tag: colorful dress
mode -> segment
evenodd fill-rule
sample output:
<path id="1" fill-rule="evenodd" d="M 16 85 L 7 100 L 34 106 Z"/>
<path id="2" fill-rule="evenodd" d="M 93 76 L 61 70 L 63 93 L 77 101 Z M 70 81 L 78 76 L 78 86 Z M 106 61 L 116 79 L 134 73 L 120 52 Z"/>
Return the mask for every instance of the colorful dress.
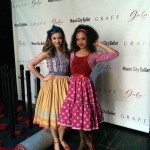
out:
<path id="1" fill-rule="evenodd" d="M 91 74 L 92 68 L 97 64 L 95 63 L 105 61 L 116 58 L 118 55 L 118 53 L 119 52 L 115 51 L 111 53 L 105 53 L 95 52 L 83 57 L 79 57 L 74 54 L 76 53 L 71 53 L 71 74 L 70 83 L 66 98 L 61 108 L 60 114 L 59 117 L 58 124 L 71 127 L 73 129 L 89 131 L 94 129 L 98 129 L 99 127 L 99 123 L 103 122 L 104 119 L 103 116 L 99 102 L 94 87 L 92 80 L 90 77 L 90 72 Z"/>
<path id="2" fill-rule="evenodd" d="M 39 124 L 39 126 L 47 128 L 48 127 L 54 127 L 54 128 L 58 127 L 57 120 L 58 122 L 58 117 L 60 110 L 61 107 L 64 101 L 65 100 L 69 82 L 68 69 L 69 71 L 69 58 L 67 58 L 63 55 L 57 55 L 56 53 L 55 57 L 47 59 L 47 64 L 49 71 L 49 73 L 52 73 L 56 75 L 54 79 L 49 79 L 48 81 L 44 81 L 41 86 L 38 96 L 37 102 L 36 103 L 35 114 L 33 122 L 35 124 Z"/>

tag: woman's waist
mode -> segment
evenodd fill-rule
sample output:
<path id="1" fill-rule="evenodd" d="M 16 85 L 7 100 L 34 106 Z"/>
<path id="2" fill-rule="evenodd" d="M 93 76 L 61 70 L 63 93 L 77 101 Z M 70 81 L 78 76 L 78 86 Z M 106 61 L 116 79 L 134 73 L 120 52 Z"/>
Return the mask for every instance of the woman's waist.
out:
<path id="1" fill-rule="evenodd" d="M 64 72 L 53 71 L 49 71 L 49 74 L 52 74 L 62 76 L 68 76 L 68 73 Z"/>
<path id="2" fill-rule="evenodd" d="M 85 74 L 77 73 L 73 73 L 72 76 L 83 77 L 88 77 L 89 75 L 90 74 Z"/>

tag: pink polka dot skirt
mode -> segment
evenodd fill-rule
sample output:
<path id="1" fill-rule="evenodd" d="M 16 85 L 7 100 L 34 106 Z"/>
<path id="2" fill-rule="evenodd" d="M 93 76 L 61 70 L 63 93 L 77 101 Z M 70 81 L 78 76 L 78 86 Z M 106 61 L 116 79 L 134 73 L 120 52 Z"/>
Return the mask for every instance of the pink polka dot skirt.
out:
<path id="1" fill-rule="evenodd" d="M 96 95 L 94 87 L 92 81 L 90 77 L 85 77 L 71 76 L 70 84 L 66 98 L 61 108 L 58 123 L 59 124 L 71 127 L 73 129 L 81 130 L 80 129 L 87 131 L 88 131 L 100 128 L 99 127 L 99 123 L 103 122 L 103 117 L 97 95 Z"/>

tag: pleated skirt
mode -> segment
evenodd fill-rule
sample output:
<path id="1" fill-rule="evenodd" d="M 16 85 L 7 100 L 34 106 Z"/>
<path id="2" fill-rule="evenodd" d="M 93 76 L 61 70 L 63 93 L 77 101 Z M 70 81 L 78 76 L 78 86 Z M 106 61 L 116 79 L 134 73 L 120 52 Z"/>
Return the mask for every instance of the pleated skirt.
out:
<path id="1" fill-rule="evenodd" d="M 69 76 L 55 76 L 55 78 L 47 81 L 44 81 L 41 86 L 38 96 L 35 109 L 35 113 L 33 121 L 34 124 L 38 124 L 41 127 L 47 128 L 48 127 L 52 127 L 56 128 L 59 126 L 57 122 L 58 120 L 60 109 L 66 97 L 67 89 L 68 91 L 69 80 Z"/>
<path id="2" fill-rule="evenodd" d="M 92 130 L 97 129 L 99 128 L 99 124 L 104 121 L 103 115 L 101 109 L 101 108 L 93 83 L 90 77 L 85 77 L 71 76 L 70 83 L 67 94 L 66 99 L 63 104 L 61 108 L 61 109 L 58 122 L 61 125 L 71 127 L 72 129 L 89 131 Z"/>

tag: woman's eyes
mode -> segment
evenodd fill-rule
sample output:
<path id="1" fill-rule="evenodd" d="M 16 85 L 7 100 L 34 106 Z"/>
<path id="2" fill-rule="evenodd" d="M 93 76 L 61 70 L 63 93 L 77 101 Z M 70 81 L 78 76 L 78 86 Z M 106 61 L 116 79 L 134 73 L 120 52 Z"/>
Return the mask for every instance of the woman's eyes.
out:
<path id="1" fill-rule="evenodd" d="M 62 40 L 62 38 L 60 37 L 58 38 L 51 38 L 54 40 L 59 39 L 57 40 Z"/>
<path id="2" fill-rule="evenodd" d="M 75 39 L 78 41 L 82 40 L 82 41 L 86 40 L 86 38 L 82 38 L 80 39 Z"/>

